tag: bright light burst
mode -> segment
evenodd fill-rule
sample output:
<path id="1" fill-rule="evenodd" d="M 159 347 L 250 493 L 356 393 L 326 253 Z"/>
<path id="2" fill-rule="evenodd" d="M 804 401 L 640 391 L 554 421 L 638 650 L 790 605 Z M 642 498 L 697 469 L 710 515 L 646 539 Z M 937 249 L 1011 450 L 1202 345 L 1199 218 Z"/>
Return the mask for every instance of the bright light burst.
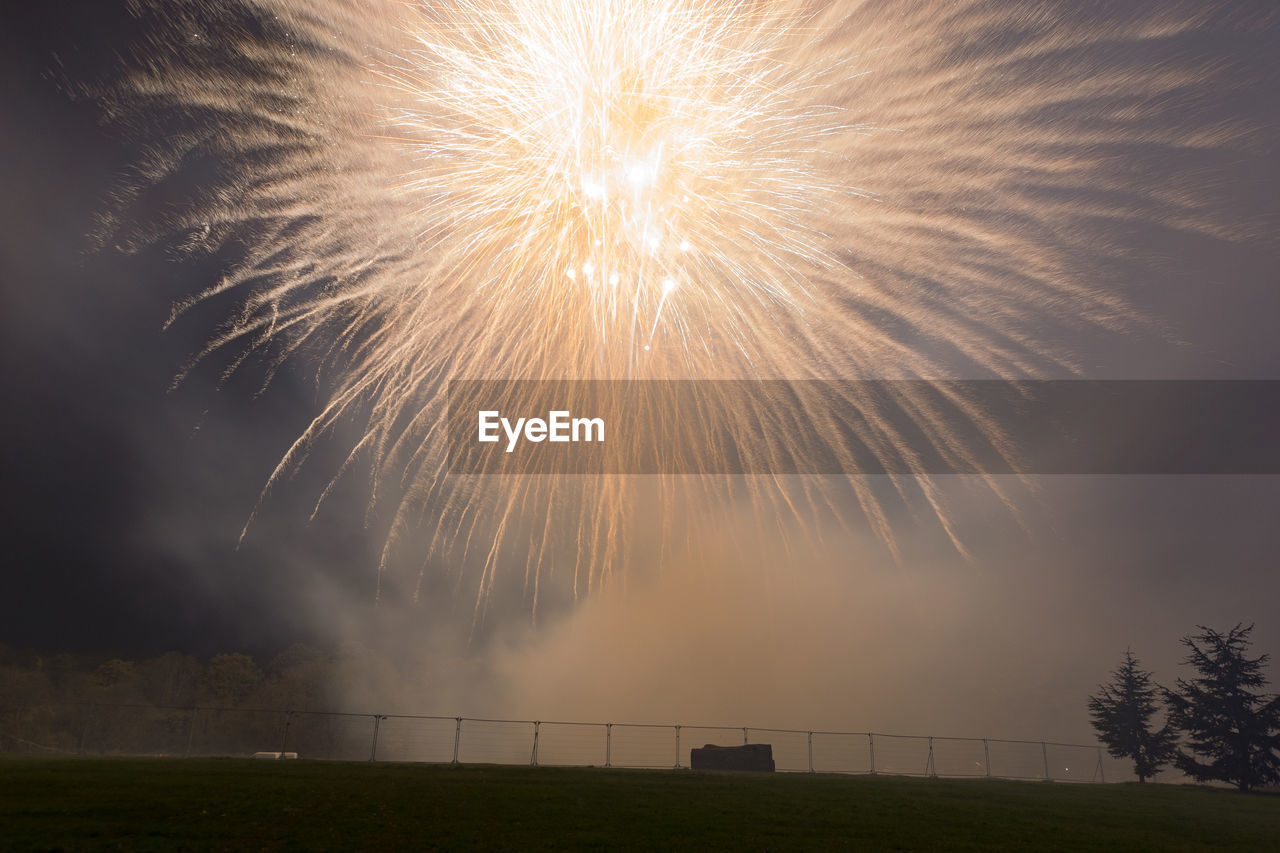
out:
<path id="1" fill-rule="evenodd" d="M 590 378 L 748 376 L 783 368 L 764 353 L 779 328 L 801 326 L 815 272 L 837 266 L 813 211 L 842 204 L 851 197 L 825 165 L 822 140 L 846 129 L 842 110 L 820 104 L 813 89 L 822 63 L 797 63 L 808 18 L 798 7 L 755 0 L 461 0 L 413 6 L 404 28 L 409 43 L 377 66 L 373 97 L 383 108 L 388 140 L 407 156 L 397 187 L 409 206 L 415 253 L 430 260 L 418 275 L 361 297 L 350 327 L 362 341 L 319 428 L 365 399 L 373 405 L 365 439 L 382 471 L 404 470 L 408 485 L 386 554 L 425 506 L 438 514 L 428 552 L 465 564 L 480 559 L 477 605 L 485 603 L 503 564 L 520 563 L 535 608 L 540 581 L 567 563 L 575 596 L 607 580 L 645 534 L 635 526 L 647 498 L 664 508 L 652 519 L 668 537 L 692 494 L 711 504 L 727 499 L 723 479 L 692 484 L 663 480 L 649 493 L 624 476 L 569 483 L 533 477 L 474 483 L 446 474 L 440 425 L 445 414 L 441 378 Z M 508 385 L 504 411 L 529 408 Z M 628 414 L 596 412 L 619 424 Z"/>
<path id="2" fill-rule="evenodd" d="M 1191 235 L 1230 236 L 1221 211 L 1184 199 L 1176 182 L 1133 182 L 1127 168 L 1191 138 L 1177 105 L 1190 81 L 1222 81 L 1220 70 L 1180 56 L 1167 63 L 1114 63 L 1116 54 L 1166 50 L 1201 19 L 1177 10 L 1099 25 L 1067 3 L 1031 15 L 1016 3 L 774 3 L 763 0 L 467 0 L 406 4 L 390 0 L 134 0 L 148 38 L 110 86 L 91 92 L 140 153 L 105 217 L 102 240 L 129 252 L 157 245 L 183 256 L 218 255 L 222 279 L 177 307 L 241 299 L 194 365 L 231 349 L 227 373 L 246 363 L 315 365 L 322 407 L 270 480 L 286 479 L 322 438 L 351 451 L 341 473 L 365 465 L 373 473 L 371 518 L 388 531 L 383 567 L 411 559 L 425 578 L 448 577 L 484 605 L 500 579 L 519 574 L 534 606 L 546 579 L 585 595 L 629 567 L 686 556 L 726 512 L 744 518 L 742 548 L 789 527 L 809 536 L 858 512 L 893 549 L 895 512 L 922 508 L 959 542 L 940 492 L 928 478 L 583 478 L 450 476 L 443 437 L 447 379 L 1040 377 L 1071 375 L 1081 367 L 1067 345 L 1075 332 L 1126 329 L 1135 312 L 1109 289 L 1131 262 L 1114 225 L 1155 215 Z M 965 401 L 900 400 L 914 433 L 960 464 L 969 450 L 954 417 L 987 428 Z M 898 421 L 869 404 L 857 425 L 830 423 L 830 401 L 799 398 L 790 414 L 893 455 L 910 446 Z M 762 428 L 785 430 L 784 413 L 761 412 Z M 1116 109 L 1136 97 L 1144 110 Z"/>
<path id="3" fill-rule="evenodd" d="M 437 257 L 435 274 L 481 293 L 494 313 L 519 312 L 537 326 L 539 315 L 551 321 L 545 334 L 597 345 L 597 365 L 606 375 L 633 374 L 636 352 L 667 332 L 691 354 L 708 325 L 751 350 L 750 302 L 792 313 L 805 301 L 806 273 L 831 264 L 810 213 L 837 200 L 835 182 L 816 162 L 821 139 L 840 130 L 840 112 L 810 103 L 813 68 L 787 62 L 805 19 L 796 7 L 755 0 L 458 0 L 419 6 L 409 30 L 413 46 L 382 73 L 399 95 L 389 121 L 410 147 L 414 169 L 402 185 L 418 207 L 424 246 Z M 579 348 L 542 339 L 536 353 L 511 354 L 492 371 L 592 371 L 574 357 Z"/>
<path id="4" fill-rule="evenodd" d="M 656 563 L 697 543 L 703 525 L 742 500 L 759 531 L 817 524 L 843 500 L 859 506 L 882 539 L 894 548 L 893 530 L 874 485 L 854 477 L 837 498 L 830 483 L 806 482 L 797 490 L 772 478 L 466 477 L 448 473 L 444 432 L 447 379 L 804 378 L 856 375 L 887 355 L 899 376 L 927 362 L 848 307 L 851 274 L 837 258 L 859 193 L 836 169 L 846 158 L 826 148 L 864 130 L 821 96 L 849 79 L 847 54 L 823 61 L 812 52 L 830 33 L 800 6 L 757 0 L 454 0 L 406 6 L 391 50 L 373 55 L 370 85 L 352 88 L 349 67 L 313 50 L 300 62 L 248 48 L 249 65 L 278 63 L 312 85 L 331 110 L 315 119 L 306 95 L 283 111 L 277 89 L 249 97 L 242 121 L 220 138 L 248 168 L 250 192 L 196 208 L 254 246 L 247 261 L 178 310 L 233 290 L 247 291 L 245 303 L 193 363 L 229 345 L 243 348 L 228 370 L 266 348 L 277 365 L 306 351 L 328 368 L 332 390 L 324 406 L 272 473 L 267 488 L 292 474 L 321 437 L 358 418 L 363 431 L 316 510 L 348 467 L 364 456 L 374 468 L 373 505 L 395 507 L 379 576 L 402 550 L 426 567 L 439 566 L 475 589 L 479 615 L 501 575 L 523 567 L 524 588 L 535 611 L 542 581 L 559 576 L 575 596 L 590 593 L 636 559 Z M 173 90 L 179 104 L 226 100 L 208 73 L 145 80 L 139 90 Z M 901 442 L 887 414 L 867 408 L 863 425 L 877 445 Z M 918 427 L 947 442 L 946 414 L 917 404 Z M 761 412 L 761 426 L 786 434 L 788 413 Z M 918 491 L 947 527 L 936 489 L 923 479 Z M 506 386 L 502 410 L 527 410 L 519 391 Z M 359 111 L 379 116 L 380 132 L 356 131 Z M 330 11 L 358 31 L 358 12 L 336 2 Z M 281 22 L 309 34 L 315 21 L 301 12 Z M 824 400 L 799 399 L 816 423 L 824 421 Z M 593 411 L 617 424 L 632 413 Z M 702 405 L 716 407 L 714 384 Z"/>

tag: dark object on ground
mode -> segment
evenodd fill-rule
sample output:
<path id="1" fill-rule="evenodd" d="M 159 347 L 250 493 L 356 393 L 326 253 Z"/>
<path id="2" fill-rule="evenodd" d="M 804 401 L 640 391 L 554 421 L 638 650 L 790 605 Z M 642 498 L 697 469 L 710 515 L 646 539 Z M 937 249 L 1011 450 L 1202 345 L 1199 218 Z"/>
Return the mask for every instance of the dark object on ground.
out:
<path id="1" fill-rule="evenodd" d="M 775 765 L 770 744 L 746 744 L 739 746 L 722 746 L 708 744 L 700 749 L 696 748 L 691 750 L 691 768 L 695 770 L 728 770 L 774 772 Z"/>

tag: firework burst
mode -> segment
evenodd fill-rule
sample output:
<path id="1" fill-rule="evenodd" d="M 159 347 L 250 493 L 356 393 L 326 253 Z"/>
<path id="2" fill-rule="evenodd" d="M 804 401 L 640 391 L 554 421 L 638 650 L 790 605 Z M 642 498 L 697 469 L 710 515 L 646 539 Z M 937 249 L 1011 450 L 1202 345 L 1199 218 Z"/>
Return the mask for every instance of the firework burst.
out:
<path id="1" fill-rule="evenodd" d="M 428 291 L 445 284 L 487 314 L 526 318 L 531 345 L 519 353 L 503 343 L 501 360 L 483 359 L 485 373 L 635 375 L 637 354 L 672 338 L 694 374 L 707 372 L 699 356 L 709 329 L 742 351 L 751 351 L 754 305 L 774 313 L 799 312 L 812 270 L 834 265 L 811 213 L 838 200 L 832 174 L 820 168 L 820 141 L 840 131 L 841 111 L 812 104 L 813 67 L 789 64 L 804 17 L 786 4 L 676 0 L 464 2 L 422 7 L 408 30 L 414 46 L 383 73 L 400 96 L 388 119 L 403 135 L 414 169 L 402 184 L 423 224 L 422 243 L 436 258 Z M 467 352 L 492 352 L 492 343 L 482 341 Z M 489 331 L 506 336 L 507 323 Z"/>
<path id="2" fill-rule="evenodd" d="M 378 66 L 374 79 L 390 138 L 410 166 L 397 185 L 418 251 L 431 260 L 420 276 L 371 297 L 351 332 L 378 329 L 344 371 L 346 389 L 378 388 L 366 438 L 376 445 L 379 463 L 414 471 L 404 510 L 446 506 L 430 551 L 462 543 L 462 561 L 478 545 L 484 552 L 478 602 L 491 590 L 507 539 L 526 536 L 525 585 L 536 592 L 541 576 L 566 558 L 550 554 L 566 530 L 576 595 L 608 576 L 627 549 L 637 489 L 616 476 L 573 488 L 532 477 L 490 491 L 501 503 L 491 515 L 477 509 L 476 492 L 457 500 L 456 482 L 447 485 L 438 426 L 443 419 L 441 377 L 595 378 L 743 376 L 783 367 L 761 357 L 760 341 L 803 322 L 815 273 L 838 266 L 812 212 L 848 200 L 824 162 L 821 141 L 844 131 L 840 110 L 815 102 L 815 66 L 794 63 L 806 19 L 800 10 L 767 3 L 636 0 L 529 2 L 521 0 L 416 6 L 405 27 L 408 44 Z M 521 411 L 530 403 L 506 385 L 502 409 Z M 674 506 L 675 482 L 664 482 L 653 500 Z M 705 498 L 725 488 L 705 483 L 693 487 Z M 335 414 L 358 396 L 339 393 Z"/>
<path id="3" fill-rule="evenodd" d="M 1225 226 L 1170 184 L 1126 181 L 1112 165 L 1140 161 L 1148 146 L 1180 146 L 1187 137 L 1171 93 L 1221 75 L 1211 67 L 1103 64 L 1096 51 L 1168 44 L 1200 19 L 1176 10 L 1109 24 L 1103 44 L 1093 21 L 1067 8 L 1029 16 L 981 2 L 866 4 L 792 6 L 747 0 L 455 0 L 430 5 L 332 0 L 196 3 L 138 2 L 154 33 L 110 89 L 94 92 L 112 121 L 146 143 L 103 224 L 103 242 L 130 251 L 158 244 L 182 256 L 225 255 L 222 280 L 176 308 L 241 299 L 195 364 L 230 349 L 229 372 L 258 354 L 270 365 L 316 364 L 325 404 L 271 478 L 286 477 L 321 436 L 357 430 L 344 471 L 365 464 L 374 472 L 374 518 L 390 518 L 383 570 L 407 556 L 424 571 L 447 571 L 483 605 L 502 574 L 522 575 L 530 597 L 552 576 L 583 595 L 627 565 L 687 547 L 715 511 L 735 502 L 764 530 L 861 513 L 892 546 L 891 500 L 919 507 L 951 532 L 949 514 L 929 479 L 712 478 L 472 478 L 448 474 L 443 436 L 447 379 L 1040 377 L 1070 375 L 1080 367 L 1060 341 L 1074 331 L 1126 329 L 1134 314 L 1107 286 L 1128 260 L 1109 223 L 1156 217 L 1181 232 L 1214 236 Z M 946 411 L 925 400 L 903 400 L 915 429 L 955 459 L 967 452 Z M 871 408 L 860 426 L 870 447 L 902 447 L 893 419 Z M 155 196 L 185 174 L 193 189 L 158 210 Z M 1114 106 L 1117 93 L 1141 93 L 1144 114 Z M 799 400 L 801 415 L 823 421 L 823 400 Z"/>

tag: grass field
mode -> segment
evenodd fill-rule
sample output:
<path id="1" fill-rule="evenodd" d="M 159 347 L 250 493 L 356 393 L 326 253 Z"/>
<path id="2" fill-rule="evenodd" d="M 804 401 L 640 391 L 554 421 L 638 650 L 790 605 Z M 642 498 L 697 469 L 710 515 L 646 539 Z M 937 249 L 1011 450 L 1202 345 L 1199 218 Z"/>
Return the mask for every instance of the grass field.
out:
<path id="1" fill-rule="evenodd" d="M 0 760 L 0 848 L 18 850 L 244 850 L 552 849 L 907 850 L 1114 850 L 1119 851 L 1280 850 L 1280 796 L 1178 786 L 1078 785 L 1059 783 L 612 770 L 253 761 L 242 759 L 86 759 L 7 757 Z"/>

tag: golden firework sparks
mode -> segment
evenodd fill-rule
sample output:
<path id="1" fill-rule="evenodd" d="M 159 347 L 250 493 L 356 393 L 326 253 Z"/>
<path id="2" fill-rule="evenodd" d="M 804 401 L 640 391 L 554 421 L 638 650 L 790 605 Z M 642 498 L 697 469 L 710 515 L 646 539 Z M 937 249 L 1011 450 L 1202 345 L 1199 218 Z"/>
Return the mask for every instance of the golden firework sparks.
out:
<path id="1" fill-rule="evenodd" d="M 436 275 L 476 294 L 493 314 L 517 311 L 532 321 L 540 354 L 517 353 L 497 369 L 524 372 L 531 363 L 578 374 L 593 367 L 574 360 L 585 350 L 608 375 L 634 375 L 637 352 L 648 350 L 659 332 L 677 338 L 687 356 L 701 345 L 688 339 L 710 326 L 750 351 L 752 304 L 783 312 L 796 312 L 805 299 L 806 271 L 831 264 L 810 211 L 835 199 L 837 185 L 814 161 L 822 138 L 839 130 L 839 110 L 814 105 L 808 97 L 814 70 L 784 61 L 806 17 L 786 3 L 685 0 L 483 0 L 418 6 L 409 31 L 413 46 L 382 72 L 398 95 L 388 121 L 408 146 L 414 167 L 402 185 L 415 201 L 424 243 L 437 257 Z M 555 346 L 562 337 L 599 346 Z"/>
<path id="2" fill-rule="evenodd" d="M 1183 143 L 1182 125 L 1173 119 L 1157 133 L 1136 118 L 1095 127 L 1095 101 L 1080 101 L 1076 76 L 1056 73 L 1064 38 L 1086 46 L 1097 38 L 1084 22 L 1034 25 L 1012 59 L 1005 38 L 1022 13 L 963 0 L 944 16 L 931 4 L 768 3 L 763 0 L 453 0 L 431 3 L 269 0 L 240 5 L 137 0 L 163 24 L 117 87 L 98 94 L 143 151 L 112 206 L 102 236 L 127 250 L 159 244 L 182 253 L 228 252 L 221 280 L 176 309 L 233 296 L 243 301 L 195 361 L 231 347 L 230 373 L 251 356 L 316 366 L 321 409 L 269 479 L 286 478 L 324 435 L 351 449 L 341 472 L 366 461 L 373 472 L 373 516 L 390 527 L 383 562 L 406 552 L 426 572 L 450 573 L 484 602 L 499 574 L 522 571 L 531 599 L 550 574 L 587 593 L 630 563 L 660 564 L 732 506 L 754 517 L 754 532 L 798 525 L 806 535 L 859 512 L 893 548 L 892 503 L 920 503 L 959 542 L 939 491 L 927 477 L 872 483 L 865 478 L 485 478 L 449 475 L 444 436 L 447 379 L 742 378 L 812 379 L 1070 375 L 1080 364 L 1053 330 L 1123 328 L 1136 314 L 1097 274 L 1097 262 L 1123 254 L 1098 233 L 1098 224 L 1136 216 L 1128 196 L 1092 192 L 1112 179 L 1107 158 L 1062 155 L 1082 140 L 1139 156 L 1145 145 Z M 834 423 L 828 401 L 799 397 L 788 412 L 762 411 L 761 427 L 782 433 L 796 417 L 833 436 L 853 434 L 880 456 L 910 451 L 901 423 L 869 403 L 856 423 Z M 987 428 L 965 401 L 898 400 L 914 435 L 961 462 L 970 450 L 953 417 Z M 1088 65 L 1095 98 L 1138 91 L 1153 105 L 1185 83 L 1179 73 Z M 1143 209 L 1179 210 L 1186 231 L 1214 235 L 1224 227 L 1203 208 L 1187 208 L 1166 184 L 1143 185 Z M 1136 22 L 1119 36 L 1139 46 L 1195 25 L 1194 21 Z M 195 186 L 192 197 L 156 211 L 149 191 Z M 1088 114 L 1088 121 L 1045 120 L 1044 103 Z M 853 183 L 873 188 L 888 204 L 864 203 Z M 697 405 L 714 410 L 718 386 L 706 384 Z M 781 451 L 798 459 L 816 450 L 798 443 Z M 963 61 L 956 61 L 956 22 L 963 22 Z M 868 137 L 862 116 L 888 129 Z"/>

